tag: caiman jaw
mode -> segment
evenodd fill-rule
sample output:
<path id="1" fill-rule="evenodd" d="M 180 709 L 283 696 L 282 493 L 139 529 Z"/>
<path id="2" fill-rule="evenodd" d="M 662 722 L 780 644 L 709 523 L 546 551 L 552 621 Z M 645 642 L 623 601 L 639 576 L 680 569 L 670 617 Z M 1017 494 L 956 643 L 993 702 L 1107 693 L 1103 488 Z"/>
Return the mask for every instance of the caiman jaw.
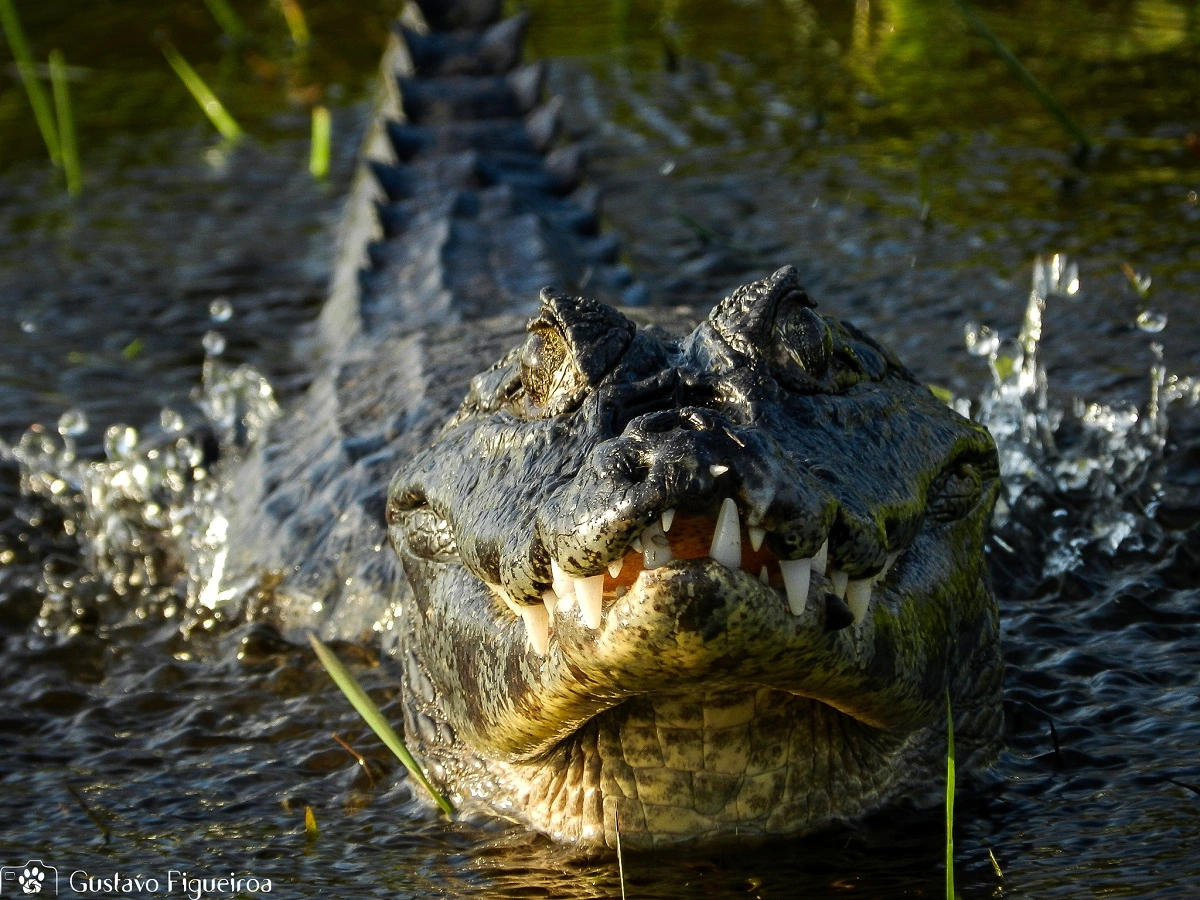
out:
<path id="1" fill-rule="evenodd" d="M 843 570 L 828 567 L 828 540 L 813 557 L 780 560 L 764 544 L 768 531 L 755 525 L 743 531 L 740 514 L 733 498 L 724 499 L 715 523 L 704 516 L 677 517 L 675 509 L 666 510 L 630 542 L 628 551 L 614 559 L 604 572 L 584 577 L 568 576 L 556 560 L 551 560 L 552 587 L 543 593 L 543 606 L 515 603 L 500 586 L 491 586 L 495 594 L 525 625 L 530 646 L 538 655 L 546 656 L 557 620 L 577 614 L 590 629 L 601 628 L 603 613 L 632 590 L 646 590 L 640 581 L 643 572 L 655 570 L 676 560 L 711 559 L 731 570 L 756 574 L 761 584 L 776 591 L 793 616 L 802 616 L 810 604 L 825 604 L 824 628 L 830 632 L 861 622 L 869 610 L 874 585 L 884 577 L 901 553 L 890 553 L 881 571 L 870 577 L 852 578 Z"/>

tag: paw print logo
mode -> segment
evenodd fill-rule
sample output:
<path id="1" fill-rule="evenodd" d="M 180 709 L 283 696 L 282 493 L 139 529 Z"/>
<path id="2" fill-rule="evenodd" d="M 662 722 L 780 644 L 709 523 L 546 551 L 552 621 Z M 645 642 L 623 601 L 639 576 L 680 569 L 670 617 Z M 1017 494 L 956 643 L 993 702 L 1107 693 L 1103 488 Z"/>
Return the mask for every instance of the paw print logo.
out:
<path id="1" fill-rule="evenodd" d="M 24 894 L 36 894 L 41 893 L 45 882 L 46 874 L 37 864 L 30 864 L 22 871 L 18 877 L 18 882 Z"/>
<path id="2" fill-rule="evenodd" d="M 58 870 L 39 859 L 32 859 L 21 865 L 0 866 L 0 900 L 17 895 L 38 895 L 44 897 L 58 896 Z"/>

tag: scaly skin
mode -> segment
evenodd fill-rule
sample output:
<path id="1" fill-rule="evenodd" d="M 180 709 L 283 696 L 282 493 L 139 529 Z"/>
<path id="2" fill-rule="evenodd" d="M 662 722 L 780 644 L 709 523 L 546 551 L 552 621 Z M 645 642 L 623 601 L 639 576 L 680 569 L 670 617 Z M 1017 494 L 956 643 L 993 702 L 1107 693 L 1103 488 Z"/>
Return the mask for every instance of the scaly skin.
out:
<path id="1" fill-rule="evenodd" d="M 636 846 L 804 833 L 937 788 L 943 766 L 946 699 L 952 701 L 962 765 L 987 758 L 1000 740 L 1000 668 L 995 604 L 987 583 L 981 544 L 997 488 L 995 450 L 985 431 L 942 406 L 885 351 L 847 325 L 820 317 L 788 269 L 733 293 L 702 322 L 650 308 L 636 315 L 691 334 L 679 340 L 578 294 L 635 303 L 647 299 L 599 228 L 593 196 L 578 190 L 578 153 L 554 144 L 554 101 L 537 107 L 537 67 L 519 66 L 522 18 L 500 22 L 495 0 L 422 0 L 426 23 L 411 9 L 384 66 L 384 98 L 348 208 L 337 277 L 318 329 L 323 352 L 309 391 L 236 469 L 221 590 L 259 586 L 253 615 L 274 620 L 292 637 L 312 628 L 327 638 L 376 639 L 402 663 L 407 740 L 462 811 L 502 815 L 581 847 Z M 719 513 L 725 538 L 710 546 Z M 537 314 L 523 348 L 521 327 Z"/>
<path id="2" fill-rule="evenodd" d="M 389 491 L 388 526 L 412 588 L 396 617 L 407 678 L 407 736 L 457 802 L 511 817 L 564 841 L 614 847 L 618 826 L 624 846 L 805 833 L 928 789 L 943 763 L 946 698 L 953 704 L 963 760 L 979 760 L 995 752 L 1002 726 L 997 614 L 981 547 L 998 486 L 996 452 L 987 431 L 943 406 L 886 351 L 849 326 L 817 315 L 790 267 L 736 291 L 684 340 L 671 340 L 598 303 L 547 292 L 527 342 L 475 379 L 463 405 L 432 444 L 398 472 Z M 742 550 L 731 559 L 707 542 L 726 497 L 737 507 Z M 642 569 L 633 541 L 659 539 L 659 517 L 673 509 L 670 562 Z M 570 582 L 564 576 L 603 577 L 602 617 L 590 628 Z M 829 568 L 812 571 L 809 590 L 785 590 L 779 561 L 816 558 L 825 544 Z M 761 550 L 751 549 L 752 528 L 766 531 Z"/>

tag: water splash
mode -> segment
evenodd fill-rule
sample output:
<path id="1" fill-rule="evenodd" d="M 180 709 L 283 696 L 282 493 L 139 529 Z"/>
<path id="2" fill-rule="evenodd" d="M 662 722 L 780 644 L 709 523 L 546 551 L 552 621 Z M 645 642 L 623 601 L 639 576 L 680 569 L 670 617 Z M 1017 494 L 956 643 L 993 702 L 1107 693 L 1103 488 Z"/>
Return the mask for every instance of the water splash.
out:
<path id="1" fill-rule="evenodd" d="M 111 425 L 104 434 L 104 460 L 79 459 L 76 440 L 89 429 L 85 415 L 77 409 L 63 414 L 54 433 L 41 426 L 30 427 L 14 448 L 0 444 L 0 453 L 18 462 L 23 496 L 35 502 L 26 515 L 32 528 L 43 526 L 45 505 L 62 517 L 62 531 L 77 542 L 81 558 L 78 570 L 48 567 L 43 586 L 47 598 L 41 617 L 42 628 L 55 629 L 71 621 L 80 596 L 76 586 L 83 578 L 96 583 L 99 602 L 112 595 L 136 601 L 121 606 L 142 614 L 152 607 L 167 617 L 180 613 L 179 602 L 198 613 L 215 608 L 230 592 L 220 586 L 226 549 L 225 480 L 233 465 L 261 442 L 280 411 L 270 382 L 251 366 L 229 366 L 210 356 L 205 360 L 201 384 L 192 395 L 199 415 L 190 424 L 176 409 L 163 409 L 157 426 L 141 431 L 124 424 Z"/>
<path id="2" fill-rule="evenodd" d="M 986 326 L 968 325 L 965 332 L 968 352 L 986 358 L 993 378 L 976 405 L 974 417 L 993 433 L 999 452 L 1003 489 L 994 520 L 1001 532 L 1031 495 L 1039 497 L 1038 507 L 1050 520 L 1042 574 L 1048 578 L 1080 566 L 1089 547 L 1110 555 L 1119 549 L 1138 550 L 1155 537 L 1156 529 L 1152 516 L 1161 488 L 1161 467 L 1168 429 L 1167 407 L 1178 400 L 1196 402 L 1200 387 L 1194 380 L 1166 374 L 1160 343 L 1152 344 L 1148 397 L 1143 409 L 1131 404 L 1105 404 L 1077 399 L 1069 410 L 1052 406 L 1048 400 L 1046 372 L 1038 357 L 1047 303 L 1052 297 L 1071 297 L 1079 292 L 1078 268 L 1060 254 L 1034 263 L 1032 286 L 1018 338 L 1003 340 Z"/>

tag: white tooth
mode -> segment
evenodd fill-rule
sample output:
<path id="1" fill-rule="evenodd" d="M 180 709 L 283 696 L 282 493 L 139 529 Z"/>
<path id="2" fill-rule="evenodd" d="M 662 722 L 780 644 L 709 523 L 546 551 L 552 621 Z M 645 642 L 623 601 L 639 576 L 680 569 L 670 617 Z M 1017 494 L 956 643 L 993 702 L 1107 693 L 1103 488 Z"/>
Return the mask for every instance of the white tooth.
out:
<path id="1" fill-rule="evenodd" d="M 806 606 L 809 589 L 813 559 L 799 559 L 797 560 L 780 560 L 780 567 L 785 587 L 789 609 L 795 615 L 802 615 Z"/>
<path id="2" fill-rule="evenodd" d="M 549 630 L 549 618 L 545 606 L 536 604 L 522 606 L 520 613 L 525 625 L 530 646 L 540 655 L 544 656 L 548 650 Z"/>
<path id="3" fill-rule="evenodd" d="M 656 568 L 670 562 L 673 557 L 668 540 L 662 530 L 661 525 L 655 521 L 645 528 L 641 536 L 643 549 L 643 567 L 648 570 Z"/>
<path id="4" fill-rule="evenodd" d="M 748 527 L 748 533 L 752 550 L 756 551 L 760 550 L 766 535 L 766 530 L 759 527 Z"/>
<path id="5" fill-rule="evenodd" d="M 867 578 L 865 579 L 850 580 L 847 585 L 845 600 L 853 615 L 854 625 L 862 621 L 869 607 L 874 579 Z"/>
<path id="6" fill-rule="evenodd" d="M 573 579 L 562 571 L 557 562 L 552 560 L 551 565 L 552 584 L 554 592 L 561 598 L 565 598 L 574 594 L 574 590 Z"/>
<path id="7" fill-rule="evenodd" d="M 830 578 L 834 592 L 839 598 L 845 599 L 846 592 L 849 580 L 848 574 L 844 571 L 835 569 L 830 571 Z"/>
<path id="8" fill-rule="evenodd" d="M 723 502 L 718 518 L 709 553 L 710 557 L 730 569 L 737 569 L 741 567 L 741 548 L 740 519 L 736 504 L 732 498 L 726 498 Z"/>
<path id="9" fill-rule="evenodd" d="M 543 591 L 542 597 L 544 605 L 548 614 L 549 621 L 553 623 L 555 616 L 555 610 L 559 600 L 558 595 L 552 590 Z"/>
<path id="10" fill-rule="evenodd" d="M 498 586 L 492 586 L 495 593 L 499 596 L 514 615 L 521 616 L 521 605 L 512 600 L 505 590 Z"/>
<path id="11" fill-rule="evenodd" d="M 670 531 L 676 512 L 676 510 L 672 508 L 667 510 L 662 513 L 661 518 L 662 531 L 665 533 Z"/>
<path id="12" fill-rule="evenodd" d="M 759 577 L 760 582 L 765 585 L 769 585 L 769 575 L 767 565 L 763 564 L 760 570 Z"/>
<path id="13" fill-rule="evenodd" d="M 624 557 L 620 557 L 612 562 L 608 567 L 608 571 L 611 577 L 615 579 L 619 576 L 623 568 L 624 562 Z"/>
<path id="14" fill-rule="evenodd" d="M 828 540 L 826 540 L 817 553 L 812 559 L 812 571 L 819 576 L 825 575 L 827 569 L 828 555 Z"/>
<path id="15" fill-rule="evenodd" d="M 596 629 L 600 627 L 601 621 L 603 590 L 603 573 L 594 576 L 572 579 L 575 589 L 574 593 L 578 601 L 584 622 L 589 628 Z"/>
<path id="16" fill-rule="evenodd" d="M 714 477 L 718 477 L 729 471 L 729 467 L 724 465 L 715 464 L 709 466 L 710 474 Z"/>
<path id="17" fill-rule="evenodd" d="M 901 554 L 902 551 L 896 551 L 887 555 L 885 562 L 881 570 L 875 578 L 875 580 L 880 580 L 887 574 Z"/>

